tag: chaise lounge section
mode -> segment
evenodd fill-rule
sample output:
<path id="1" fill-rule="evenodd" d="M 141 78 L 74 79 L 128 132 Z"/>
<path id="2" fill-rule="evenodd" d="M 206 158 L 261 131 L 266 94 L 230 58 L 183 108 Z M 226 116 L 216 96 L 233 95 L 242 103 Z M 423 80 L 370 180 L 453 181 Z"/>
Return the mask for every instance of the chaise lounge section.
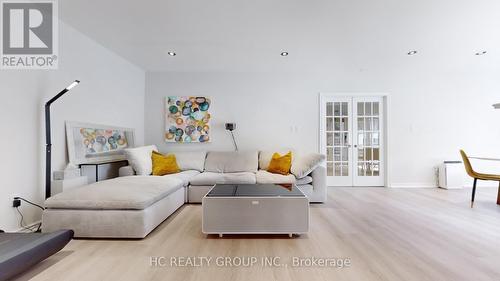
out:
<path id="1" fill-rule="evenodd" d="M 149 176 L 134 176 L 132 177 L 122 177 L 99 182 L 58 194 L 46 200 L 45 205 L 47 209 L 43 211 L 43 232 L 50 232 L 62 229 L 73 229 L 75 237 L 98 238 L 143 238 L 185 203 L 185 193 L 184 182 L 181 178 Z"/>

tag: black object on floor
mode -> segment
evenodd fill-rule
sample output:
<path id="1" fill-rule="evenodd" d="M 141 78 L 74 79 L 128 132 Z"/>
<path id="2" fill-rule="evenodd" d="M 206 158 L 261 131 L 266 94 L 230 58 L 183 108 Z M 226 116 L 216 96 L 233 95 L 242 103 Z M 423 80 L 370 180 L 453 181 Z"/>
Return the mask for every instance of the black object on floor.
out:
<path id="1" fill-rule="evenodd" d="M 15 276 L 21 273 L 61 250 L 73 238 L 74 232 L 71 230 L 62 230 L 50 233 L 0 233 L 0 280 L 6 280 Z"/>

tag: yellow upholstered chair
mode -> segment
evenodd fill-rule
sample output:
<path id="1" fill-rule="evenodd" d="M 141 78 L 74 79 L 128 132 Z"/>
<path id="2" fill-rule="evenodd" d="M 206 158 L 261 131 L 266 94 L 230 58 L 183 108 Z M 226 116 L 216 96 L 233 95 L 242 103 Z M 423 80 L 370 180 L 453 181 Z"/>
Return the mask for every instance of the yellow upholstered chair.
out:
<path id="1" fill-rule="evenodd" d="M 499 183 L 499 189 L 497 199 L 497 204 L 500 204 L 500 175 L 487 174 L 479 173 L 473 170 L 472 166 L 469 160 L 469 158 L 463 150 L 459 150 L 462 157 L 466 172 L 470 177 L 474 178 L 473 188 L 472 195 L 471 204 L 471 208 L 473 207 L 475 195 L 476 187 L 477 180 L 498 181 Z M 470 158 L 488 160 L 497 160 L 498 162 L 498 159 L 479 158 L 474 157 L 470 157 Z"/>

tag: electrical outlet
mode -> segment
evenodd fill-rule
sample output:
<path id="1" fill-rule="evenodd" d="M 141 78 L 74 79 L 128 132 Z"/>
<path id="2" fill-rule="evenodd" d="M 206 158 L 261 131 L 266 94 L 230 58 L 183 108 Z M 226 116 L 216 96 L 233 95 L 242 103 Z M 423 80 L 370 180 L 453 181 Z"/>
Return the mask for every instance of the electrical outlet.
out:
<path id="1" fill-rule="evenodd" d="M 19 199 L 13 199 L 12 207 L 13 205 L 13 207 L 17 207 L 21 206 L 21 200 Z"/>

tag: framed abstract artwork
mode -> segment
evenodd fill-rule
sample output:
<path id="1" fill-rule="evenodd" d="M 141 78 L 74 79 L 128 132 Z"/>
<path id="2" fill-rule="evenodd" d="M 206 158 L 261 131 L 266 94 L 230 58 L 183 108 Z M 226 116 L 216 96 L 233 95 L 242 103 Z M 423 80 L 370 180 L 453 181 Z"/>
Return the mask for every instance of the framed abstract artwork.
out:
<path id="1" fill-rule="evenodd" d="M 68 146 L 69 162 L 75 165 L 84 164 L 107 161 L 125 160 L 124 149 L 134 147 L 134 130 L 129 128 L 116 127 L 112 126 L 75 122 L 66 122 L 66 133 Z"/>
<path id="2" fill-rule="evenodd" d="M 211 113 L 210 115 L 211 100 L 207 97 L 185 96 L 170 96 L 166 98 L 166 123 L 165 142 L 185 143 L 207 143 L 211 141 L 210 136 L 211 126 L 210 128 Z"/>

